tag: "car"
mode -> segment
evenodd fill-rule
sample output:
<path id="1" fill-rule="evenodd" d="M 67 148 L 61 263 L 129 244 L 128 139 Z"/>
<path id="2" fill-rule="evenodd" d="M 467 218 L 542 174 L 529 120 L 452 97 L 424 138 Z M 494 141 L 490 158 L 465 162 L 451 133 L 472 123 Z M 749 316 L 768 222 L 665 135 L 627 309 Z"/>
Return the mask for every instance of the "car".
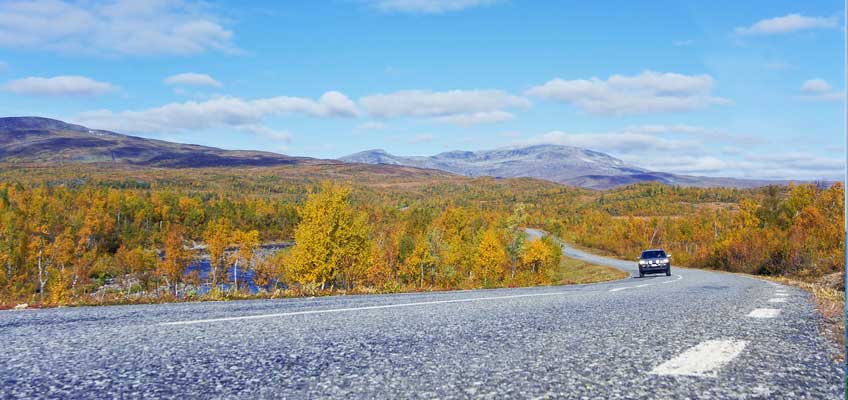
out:
<path id="1" fill-rule="evenodd" d="M 663 249 L 649 249 L 642 252 L 638 260 L 638 266 L 640 278 L 645 276 L 645 274 L 656 273 L 665 273 L 667 277 L 671 275 L 671 254 L 667 254 Z"/>

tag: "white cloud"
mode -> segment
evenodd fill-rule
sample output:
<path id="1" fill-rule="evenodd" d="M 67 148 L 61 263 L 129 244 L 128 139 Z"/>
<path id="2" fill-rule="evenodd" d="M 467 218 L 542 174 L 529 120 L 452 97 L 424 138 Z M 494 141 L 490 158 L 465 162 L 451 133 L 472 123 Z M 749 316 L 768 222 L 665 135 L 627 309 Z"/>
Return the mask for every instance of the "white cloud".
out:
<path id="1" fill-rule="evenodd" d="M 458 114 L 438 117 L 434 118 L 435 121 L 445 123 L 449 123 L 459 125 L 471 125 L 491 123 L 498 123 L 508 121 L 514 119 L 514 115 L 511 113 L 503 111 L 484 111 L 466 114 Z"/>
<path id="2" fill-rule="evenodd" d="M 412 141 L 414 142 L 412 143 L 427 143 L 431 142 L 435 139 L 432 135 L 428 134 L 419 134 L 414 137 Z"/>
<path id="3" fill-rule="evenodd" d="M 265 138 L 277 141 L 281 141 L 287 143 L 291 142 L 291 135 L 288 131 L 282 130 L 277 130 L 261 125 L 244 125 L 235 127 L 240 131 L 264 137 Z"/>
<path id="4" fill-rule="evenodd" d="M 812 101 L 840 101 L 844 99 L 844 93 L 833 90 L 830 84 L 826 81 L 820 78 L 815 78 L 804 81 L 800 90 L 806 94 L 801 96 L 801 99 Z"/>
<path id="5" fill-rule="evenodd" d="M 711 95 L 714 79 L 708 75 L 689 75 L 674 73 L 659 73 L 651 71 L 647 71 L 635 76 L 613 75 L 605 81 L 597 78 L 573 80 L 553 79 L 542 85 L 530 88 L 526 93 L 528 95 L 572 104 L 592 114 L 605 115 L 623 115 L 674 112 L 688 111 L 714 105 L 730 104 L 729 100 Z"/>
<path id="6" fill-rule="evenodd" d="M 457 90 L 438 92 L 423 90 L 411 90 L 363 97 L 358 102 L 371 116 L 378 118 L 407 117 L 433 117 L 442 122 L 466 124 L 492 122 L 501 122 L 513 116 L 509 113 L 502 110 L 509 108 L 525 108 L 530 106 L 530 102 L 523 97 L 515 96 L 499 90 Z"/>
<path id="7" fill-rule="evenodd" d="M 323 118 L 328 117 L 354 117 L 358 115 L 358 111 L 352 101 L 339 92 L 327 92 L 317 100 L 283 96 L 252 100 L 245 100 L 234 97 L 222 97 L 200 102 L 192 101 L 181 103 L 172 103 L 150 109 L 115 112 L 108 110 L 101 110 L 86 112 L 77 116 L 73 121 L 93 128 L 136 133 L 161 133 L 195 131 L 219 127 L 226 127 L 267 136 L 283 137 L 288 135 L 265 128 L 262 122 L 265 118 L 283 115 L 297 114 Z"/>
<path id="8" fill-rule="evenodd" d="M 653 125 L 645 125 L 633 126 L 625 128 L 625 131 L 656 134 L 665 133 L 675 133 L 698 134 L 707 132 L 708 129 L 701 127 L 682 124 L 668 125 L 657 124 Z"/>
<path id="9" fill-rule="evenodd" d="M 380 130 L 385 129 L 387 125 L 381 122 L 374 121 L 370 121 L 361 124 L 356 127 L 357 130 Z"/>
<path id="10" fill-rule="evenodd" d="M 40 49 L 74 54 L 121 55 L 193 54 L 208 51 L 237 51 L 232 42 L 233 33 L 225 28 L 213 17 L 207 14 L 205 3 L 188 0 L 161 0 L 149 1 L 115 0 L 100 2 L 52 0 L 34 0 L 30 1 L 8 1 L 0 4 L 0 46 L 29 49 Z"/>
<path id="11" fill-rule="evenodd" d="M 117 90 L 117 87 L 109 83 L 104 82 L 100 82 L 90 78 L 82 76 L 58 76 L 49 78 L 41 77 L 29 77 L 11 81 L 4 85 L 4 90 L 17 94 L 32 95 L 61 96 L 79 96 L 102 95 Z"/>
<path id="12" fill-rule="evenodd" d="M 734 142 L 725 140 L 706 141 L 700 136 L 714 131 L 709 129 L 684 125 L 654 125 L 642 129 L 628 128 L 615 132 L 585 133 L 573 133 L 554 131 L 539 135 L 529 139 L 514 142 L 521 145 L 545 143 L 574 146 L 608 153 L 633 165 L 655 171 L 688 174 L 745 178 L 792 179 L 833 179 L 840 176 L 844 167 L 844 158 L 823 157 L 803 152 L 768 152 L 770 148 L 753 146 L 735 147 L 725 145 Z M 681 136 L 659 137 L 657 133 L 670 132 L 663 128 L 672 128 L 676 131 L 685 132 L 699 137 Z"/>
<path id="13" fill-rule="evenodd" d="M 734 30 L 738 35 L 768 35 L 789 33 L 803 30 L 829 28 L 836 28 L 839 20 L 835 17 L 810 17 L 797 14 L 789 14 L 785 16 L 761 20 L 748 27 L 739 27 Z"/>
<path id="14" fill-rule="evenodd" d="M 205 86 L 214 87 L 221 87 L 222 84 L 207 74 L 187 72 L 189 73 L 182 73 L 170 76 L 165 79 L 164 82 L 169 85 Z"/>
<path id="15" fill-rule="evenodd" d="M 831 87 L 825 80 L 818 78 L 806 80 L 801 87 L 801 91 L 808 93 L 825 93 L 831 91 Z"/>
<path id="16" fill-rule="evenodd" d="M 786 70 L 792 68 L 792 65 L 789 64 L 785 62 L 781 62 L 777 61 L 778 62 L 770 62 L 765 64 L 765 67 L 772 70 Z"/>
<path id="17" fill-rule="evenodd" d="M 499 0 L 366 0 L 375 8 L 384 12 L 414 13 L 423 14 L 436 14 L 448 12 L 458 11 L 469 8 L 492 4 Z"/>
<path id="18" fill-rule="evenodd" d="M 674 140 L 663 139 L 649 134 L 629 132 L 583 133 L 570 133 L 559 131 L 552 131 L 523 142 L 527 144 L 549 143 L 583 148 L 620 154 L 642 154 L 646 151 L 661 152 L 686 150 L 695 152 L 698 148 L 698 143 L 694 141 Z"/>

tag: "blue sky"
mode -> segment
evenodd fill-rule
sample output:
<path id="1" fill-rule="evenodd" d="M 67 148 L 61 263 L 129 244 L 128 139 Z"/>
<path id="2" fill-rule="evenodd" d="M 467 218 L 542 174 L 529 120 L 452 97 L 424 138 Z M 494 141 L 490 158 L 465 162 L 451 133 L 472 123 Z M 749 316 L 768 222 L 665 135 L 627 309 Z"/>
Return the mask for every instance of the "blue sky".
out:
<path id="1" fill-rule="evenodd" d="M 158 0 L 154 1 L 38 1 L 0 3 L 0 105 L 3 115 L 41 115 L 140 136 L 238 149 L 257 149 L 329 159 L 376 147 L 401 155 L 426 155 L 454 149 L 473 150 L 538 143 L 556 143 L 596 149 L 649 169 L 701 175 L 770 178 L 839 179 L 844 156 L 843 6 L 840 1 L 589 2 L 497 0 L 339 0 L 296 2 Z"/>

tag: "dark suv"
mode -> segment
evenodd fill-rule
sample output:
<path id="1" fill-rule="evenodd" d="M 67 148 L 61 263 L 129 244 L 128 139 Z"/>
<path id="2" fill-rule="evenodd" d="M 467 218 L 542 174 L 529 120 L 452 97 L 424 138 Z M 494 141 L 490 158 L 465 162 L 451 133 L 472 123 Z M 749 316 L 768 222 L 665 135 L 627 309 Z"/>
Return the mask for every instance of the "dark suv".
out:
<path id="1" fill-rule="evenodd" d="M 666 253 L 663 249 L 650 249 L 642 252 L 638 262 L 639 276 L 643 278 L 646 273 L 664 273 L 669 277 L 671 274 L 670 263 L 671 255 Z"/>

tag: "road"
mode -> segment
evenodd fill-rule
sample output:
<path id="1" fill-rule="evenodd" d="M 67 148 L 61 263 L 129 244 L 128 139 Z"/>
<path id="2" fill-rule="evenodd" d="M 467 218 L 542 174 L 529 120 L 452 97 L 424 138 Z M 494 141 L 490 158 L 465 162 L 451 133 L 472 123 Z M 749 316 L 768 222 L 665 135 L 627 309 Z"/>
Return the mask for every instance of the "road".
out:
<path id="1" fill-rule="evenodd" d="M 0 398 L 528 398 L 725 398 L 802 399 L 842 398 L 841 367 L 828 353 L 830 348 L 818 332 L 818 319 L 807 294 L 798 289 L 736 275 L 675 268 L 671 277 L 660 275 L 589 285 L 386 295 L 340 296 L 318 298 L 51 309 L 0 312 Z M 601 258 L 566 247 L 566 254 L 634 272 L 634 263 Z"/>

